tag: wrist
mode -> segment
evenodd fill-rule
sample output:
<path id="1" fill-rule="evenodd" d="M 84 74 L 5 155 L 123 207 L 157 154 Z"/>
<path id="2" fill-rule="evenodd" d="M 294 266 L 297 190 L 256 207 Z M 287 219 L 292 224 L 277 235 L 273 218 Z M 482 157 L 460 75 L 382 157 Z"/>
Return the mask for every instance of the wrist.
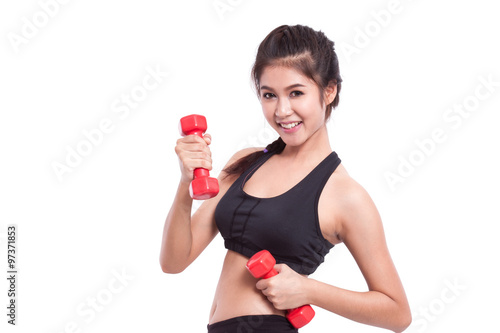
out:
<path id="1" fill-rule="evenodd" d="M 316 280 L 306 277 L 304 277 L 304 282 L 302 286 L 304 293 L 304 304 L 314 304 L 314 299 L 315 299 L 314 295 L 316 290 L 315 286 L 317 282 Z"/>
<path id="2" fill-rule="evenodd" d="M 184 195 L 187 193 L 188 196 L 189 194 L 189 187 L 191 182 L 190 181 L 181 179 L 178 184 L 178 187 L 177 191 Z"/>
<path id="3" fill-rule="evenodd" d="M 193 200 L 190 195 L 189 191 L 190 181 L 185 181 L 181 180 L 178 185 L 176 197 L 175 201 L 182 206 L 183 206 L 187 209 L 190 210 L 192 205 Z"/>
<path id="4" fill-rule="evenodd" d="M 179 187 L 183 187 L 188 188 L 191 182 L 191 181 L 192 180 L 181 177 L 180 181 L 179 182 Z"/>

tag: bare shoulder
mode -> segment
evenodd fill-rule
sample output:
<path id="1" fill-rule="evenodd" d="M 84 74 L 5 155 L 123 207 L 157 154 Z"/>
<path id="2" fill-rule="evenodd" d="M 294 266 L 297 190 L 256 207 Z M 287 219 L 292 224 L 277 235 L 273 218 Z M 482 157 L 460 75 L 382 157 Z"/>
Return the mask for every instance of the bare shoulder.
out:
<path id="1" fill-rule="evenodd" d="M 354 208 L 357 206 L 367 203 L 367 201 L 372 201 L 367 191 L 353 178 L 349 174 L 343 165 L 339 165 L 338 170 L 336 170 L 334 177 L 331 177 L 329 181 L 326 185 L 333 193 L 337 195 L 337 199 L 341 204 L 346 206 L 346 208 Z"/>
<path id="2" fill-rule="evenodd" d="M 342 164 L 340 164 L 324 186 L 320 201 L 320 221 L 322 230 L 330 241 L 344 242 L 349 231 L 353 229 L 353 224 L 356 223 L 371 221 L 378 221 L 378 213 L 374 204 L 368 192 L 354 179 L 349 174 Z"/>
<path id="3" fill-rule="evenodd" d="M 258 151 L 261 151 L 265 148 L 263 147 L 248 147 L 250 148 L 245 148 L 238 151 L 230 158 L 227 165 L 229 165 L 234 162 L 241 158 L 242 158 L 251 154 Z"/>
<path id="4" fill-rule="evenodd" d="M 227 173 L 223 171 L 225 169 L 242 158 L 243 158 L 255 152 L 263 150 L 265 148 L 253 147 L 248 147 L 250 148 L 245 148 L 238 151 L 230 158 L 222 170 L 219 176 L 219 181 L 222 182 L 227 182 L 232 183 L 235 179 L 235 177 L 227 177 Z"/>
<path id="5" fill-rule="evenodd" d="M 345 240 L 365 234 L 369 236 L 370 232 L 372 236 L 378 235 L 383 238 L 383 228 L 381 218 L 375 204 L 366 189 L 351 177 L 346 177 L 342 185 L 344 193 L 340 202 L 342 209 L 341 217 L 342 225 L 341 237 Z"/>

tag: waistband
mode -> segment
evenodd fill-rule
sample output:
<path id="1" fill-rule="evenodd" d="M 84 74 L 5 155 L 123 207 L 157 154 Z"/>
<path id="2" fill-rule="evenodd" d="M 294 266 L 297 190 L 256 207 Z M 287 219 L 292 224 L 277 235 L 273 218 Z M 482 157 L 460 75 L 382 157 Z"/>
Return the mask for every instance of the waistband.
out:
<path id="1" fill-rule="evenodd" d="M 299 331 L 293 327 L 285 317 L 278 315 L 246 315 L 232 318 L 211 324 L 207 325 L 208 333 L 285 333 L 296 333 Z"/>

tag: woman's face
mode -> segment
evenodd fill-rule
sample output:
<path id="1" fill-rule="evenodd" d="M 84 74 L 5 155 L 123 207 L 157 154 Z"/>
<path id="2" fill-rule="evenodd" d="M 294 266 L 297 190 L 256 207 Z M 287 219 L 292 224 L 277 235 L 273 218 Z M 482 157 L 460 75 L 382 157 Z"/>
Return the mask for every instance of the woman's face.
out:
<path id="1" fill-rule="evenodd" d="M 325 125 L 325 116 L 326 102 L 330 103 L 334 99 L 336 91 L 336 87 L 327 89 L 327 95 L 326 100 L 322 103 L 320 99 L 320 90 L 314 81 L 292 68 L 291 67 L 267 67 L 263 72 L 260 79 L 260 99 L 264 115 L 269 124 L 276 130 L 286 144 L 292 146 L 297 146 L 303 144 L 321 128 Z"/>

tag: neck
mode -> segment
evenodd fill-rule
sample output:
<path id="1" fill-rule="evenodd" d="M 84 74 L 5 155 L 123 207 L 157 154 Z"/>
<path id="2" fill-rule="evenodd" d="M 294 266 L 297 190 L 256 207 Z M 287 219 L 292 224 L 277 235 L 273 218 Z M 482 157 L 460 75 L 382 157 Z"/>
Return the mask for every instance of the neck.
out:
<path id="1" fill-rule="evenodd" d="M 325 157 L 327 155 L 332 152 L 326 127 L 326 125 L 324 125 L 310 137 L 306 141 L 300 145 L 296 146 L 286 145 L 283 151 L 280 155 L 287 158 L 296 159 L 302 159 L 305 161 L 312 159 Z"/>

